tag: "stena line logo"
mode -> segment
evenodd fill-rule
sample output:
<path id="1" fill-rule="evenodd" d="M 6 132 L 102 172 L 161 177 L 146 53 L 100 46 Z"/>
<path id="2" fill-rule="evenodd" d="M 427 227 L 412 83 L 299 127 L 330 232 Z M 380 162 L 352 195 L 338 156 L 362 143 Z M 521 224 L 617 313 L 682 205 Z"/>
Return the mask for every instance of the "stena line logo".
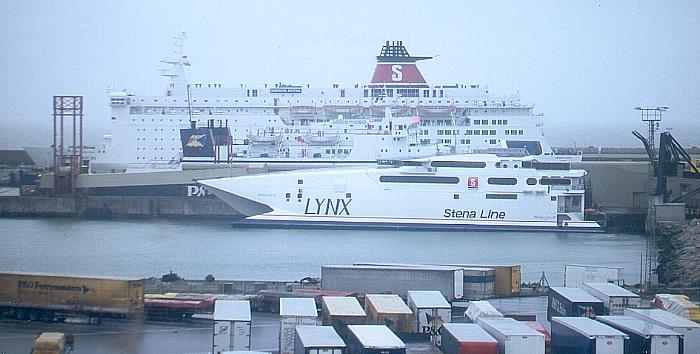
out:
<path id="1" fill-rule="evenodd" d="M 403 78 L 402 67 L 401 65 L 392 65 L 391 69 L 392 71 L 392 77 L 391 75 L 392 81 L 402 81 Z"/>
<path id="2" fill-rule="evenodd" d="M 306 202 L 305 211 L 304 213 L 308 215 L 350 215 L 349 208 L 348 208 L 352 200 L 343 198 L 331 199 L 332 198 L 324 199 L 315 198 L 312 200 L 311 198 L 307 198 Z"/>

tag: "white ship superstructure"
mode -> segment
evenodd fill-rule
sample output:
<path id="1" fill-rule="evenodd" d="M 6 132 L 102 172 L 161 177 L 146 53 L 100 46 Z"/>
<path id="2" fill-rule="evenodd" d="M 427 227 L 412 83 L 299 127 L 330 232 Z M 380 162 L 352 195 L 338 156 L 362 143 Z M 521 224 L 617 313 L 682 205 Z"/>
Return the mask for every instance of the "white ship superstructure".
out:
<path id="1" fill-rule="evenodd" d="M 184 75 L 184 68 L 190 64 L 183 52 L 184 33 L 175 37 L 175 49 L 170 57 L 162 61 L 169 66 L 162 74 L 170 79 L 164 94 L 156 96 L 136 95 L 126 91 L 110 93 L 111 128 L 91 169 L 98 172 L 121 172 L 129 170 L 182 168 L 180 162 L 205 163 L 224 163 L 263 160 L 270 163 L 277 159 L 297 160 L 326 159 L 341 161 L 369 161 L 379 159 L 414 156 L 418 149 L 423 150 L 416 155 L 435 154 L 438 150 L 448 153 L 471 153 L 489 150 L 511 152 L 515 150 L 544 158 L 555 158 L 542 133 L 543 116 L 534 114 L 534 105 L 521 103 L 518 95 L 498 97 L 479 85 L 456 83 L 444 85 L 428 85 L 415 62 L 431 58 L 410 56 L 401 42 L 387 42 L 383 47 L 370 83 L 348 87 L 332 84 L 325 88 L 278 83 L 252 87 L 245 84 L 228 89 L 221 84 L 189 84 Z M 193 157 L 183 152 L 180 129 L 196 127 L 222 128 L 221 133 L 214 137 L 214 154 Z M 367 139 L 356 141 L 357 137 L 371 135 L 380 150 L 352 155 Z M 410 123 L 382 124 L 388 107 L 391 117 L 407 119 Z M 404 129 L 405 139 L 391 136 Z M 391 147 L 386 144 L 395 141 Z"/>
<path id="2" fill-rule="evenodd" d="M 528 158 L 507 158 L 486 154 L 470 154 L 435 157 L 403 161 L 399 168 L 362 168 L 306 170 L 198 181 L 222 200 L 249 217 L 233 223 L 240 226 L 279 227 L 307 227 L 444 229 L 453 230 L 478 229 L 592 232 L 604 231 L 597 222 L 584 220 L 584 170 L 571 170 L 568 163 L 541 162 Z"/>

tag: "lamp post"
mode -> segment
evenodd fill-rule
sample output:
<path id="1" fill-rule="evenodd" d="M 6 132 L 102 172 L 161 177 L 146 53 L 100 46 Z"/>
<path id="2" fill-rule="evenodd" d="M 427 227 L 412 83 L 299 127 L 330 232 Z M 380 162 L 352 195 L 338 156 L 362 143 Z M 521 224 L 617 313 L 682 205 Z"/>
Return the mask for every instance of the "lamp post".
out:
<path id="1" fill-rule="evenodd" d="M 660 107 L 650 108 L 635 107 L 634 109 L 640 111 L 642 116 L 642 121 L 648 123 L 648 141 L 650 149 L 649 154 L 650 161 L 648 174 L 647 189 L 648 203 L 645 227 L 647 235 L 646 251 L 645 284 L 645 289 L 648 290 L 652 282 L 651 278 L 656 266 L 656 210 L 657 198 L 655 178 L 656 153 L 655 144 L 655 132 L 658 130 L 663 111 L 669 110 L 665 105 Z"/>

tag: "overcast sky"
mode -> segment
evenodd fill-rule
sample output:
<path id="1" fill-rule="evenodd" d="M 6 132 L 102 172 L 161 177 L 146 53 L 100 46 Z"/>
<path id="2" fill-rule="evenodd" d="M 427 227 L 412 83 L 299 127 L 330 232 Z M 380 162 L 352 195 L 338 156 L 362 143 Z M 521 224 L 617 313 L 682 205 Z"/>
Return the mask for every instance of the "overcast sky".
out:
<path id="1" fill-rule="evenodd" d="M 387 40 L 403 40 L 412 55 L 438 56 L 432 60 L 418 63 L 429 84 L 480 83 L 496 94 L 520 93 L 523 102 L 535 104 L 539 113 L 545 113 L 545 134 L 554 146 L 642 146 L 630 133 L 635 129 L 647 132 L 636 107 L 670 106 L 661 123 L 661 131 L 669 129 L 684 146 L 700 146 L 700 125 L 696 123 L 700 98 L 700 2 L 696 1 L 376 1 L 54 1 L 0 1 L 0 148 L 50 145 L 52 95 L 76 94 L 85 96 L 87 143 L 97 144 L 109 128 L 108 86 L 138 94 L 162 94 L 168 79 L 159 76 L 160 61 L 171 52 L 173 35 L 180 30 L 187 32 L 185 50 L 192 64 L 186 73 L 190 82 L 233 85 L 283 82 L 318 86 L 368 84 L 382 44 Z"/>

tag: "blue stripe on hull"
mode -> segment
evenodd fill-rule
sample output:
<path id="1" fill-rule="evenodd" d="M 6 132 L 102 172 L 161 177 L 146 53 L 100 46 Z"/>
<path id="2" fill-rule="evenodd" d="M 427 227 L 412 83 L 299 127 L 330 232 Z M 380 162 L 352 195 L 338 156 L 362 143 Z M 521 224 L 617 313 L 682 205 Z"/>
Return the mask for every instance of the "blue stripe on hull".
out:
<path id="1" fill-rule="evenodd" d="M 361 229 L 384 230 L 425 231 L 476 231 L 480 230 L 497 231 L 523 231 L 546 232 L 604 233 L 606 228 L 580 227 L 537 226 L 519 225 L 479 225 L 469 224 L 465 225 L 449 224 L 428 224 L 412 223 L 390 222 L 361 222 L 305 221 L 275 220 L 258 220 L 244 219 L 231 222 L 232 227 L 272 228 L 313 229 Z"/>

